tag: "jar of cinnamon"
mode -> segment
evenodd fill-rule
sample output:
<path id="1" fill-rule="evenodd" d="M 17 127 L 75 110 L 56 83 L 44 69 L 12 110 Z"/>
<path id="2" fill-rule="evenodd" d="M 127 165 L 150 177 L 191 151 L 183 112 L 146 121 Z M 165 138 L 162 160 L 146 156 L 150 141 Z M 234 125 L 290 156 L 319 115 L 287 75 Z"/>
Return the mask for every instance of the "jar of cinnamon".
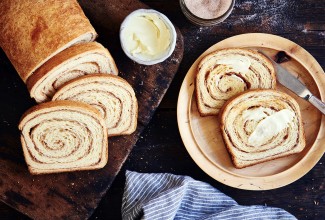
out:
<path id="1" fill-rule="evenodd" d="M 235 0 L 180 0 L 180 5 L 181 9 L 184 14 L 188 19 L 190 21 L 195 24 L 202 26 L 209 26 L 220 23 L 226 19 L 231 13 L 235 3 Z"/>

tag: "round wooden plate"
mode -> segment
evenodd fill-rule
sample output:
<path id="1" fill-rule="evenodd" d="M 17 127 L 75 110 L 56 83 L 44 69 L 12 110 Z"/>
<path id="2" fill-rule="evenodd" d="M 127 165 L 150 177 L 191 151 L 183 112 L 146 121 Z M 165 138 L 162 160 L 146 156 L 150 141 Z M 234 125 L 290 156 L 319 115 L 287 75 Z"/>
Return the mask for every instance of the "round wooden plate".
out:
<path id="1" fill-rule="evenodd" d="M 305 83 L 312 93 L 323 100 L 325 97 L 325 77 L 324 72 L 321 67 L 313 57 L 308 52 L 298 45 L 293 42 L 281 37 L 268 34 L 252 33 L 239 35 L 226 39 L 212 46 L 199 57 L 190 68 L 182 84 L 178 98 L 177 111 L 178 124 L 181 136 L 185 146 L 190 155 L 200 168 L 217 181 L 236 188 L 250 190 L 268 190 L 284 186 L 291 183 L 306 174 L 319 160 L 323 155 L 325 151 L 325 117 L 315 108 L 308 102 L 300 98 L 290 91 L 278 83 L 276 88 L 287 93 L 296 99 L 300 106 L 302 115 L 307 145 L 303 152 L 288 157 L 282 158 L 241 169 L 236 169 L 233 165 L 225 146 L 221 135 L 217 116 L 201 117 L 198 112 L 194 93 L 195 83 L 196 69 L 199 62 L 205 55 L 219 49 L 236 47 L 257 49 L 262 51 L 273 58 L 280 51 L 285 51 L 291 58 L 290 60 L 281 64 L 292 73 L 297 74 L 298 78 Z"/>

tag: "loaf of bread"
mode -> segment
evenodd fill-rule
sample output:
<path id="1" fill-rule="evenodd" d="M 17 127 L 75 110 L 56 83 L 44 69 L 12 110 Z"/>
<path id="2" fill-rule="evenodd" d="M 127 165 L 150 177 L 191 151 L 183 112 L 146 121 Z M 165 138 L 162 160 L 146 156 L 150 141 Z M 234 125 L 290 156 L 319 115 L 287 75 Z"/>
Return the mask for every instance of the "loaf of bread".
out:
<path id="1" fill-rule="evenodd" d="M 76 0 L 67 0 L 63 1 L 51 0 L 42 1 L 26 0 L 0 0 L 0 45 L 24 82 L 31 76 L 36 69 L 56 54 L 72 45 L 84 42 L 94 41 L 97 36 L 97 34 L 87 18 Z"/>
<path id="2" fill-rule="evenodd" d="M 254 50 L 235 48 L 230 49 L 225 49 L 214 51 L 203 58 L 200 62 L 197 69 L 196 84 L 196 97 L 198 109 L 201 116 L 213 115 L 217 115 L 224 103 L 233 96 L 248 89 L 255 89 L 259 88 L 268 89 L 274 89 L 276 86 L 276 77 L 274 68 L 271 62 L 262 54 Z"/>
<path id="3" fill-rule="evenodd" d="M 291 96 L 279 91 L 268 89 L 265 90 L 259 89 L 257 90 L 249 90 L 231 99 L 225 104 L 220 113 L 221 123 L 221 130 L 224 142 L 232 158 L 233 163 L 237 168 L 241 168 L 301 152 L 304 148 L 306 144 L 303 125 L 299 105 Z"/>
<path id="4" fill-rule="evenodd" d="M 55 93 L 52 100 L 71 100 L 84 102 L 97 108 L 105 119 L 106 124 L 108 131 L 108 135 L 112 136 L 130 134 L 134 132 L 137 126 L 138 106 L 137 100 L 133 89 L 129 83 L 120 77 L 106 74 L 93 74 L 81 77 L 80 77 L 67 83 Z"/>
<path id="5" fill-rule="evenodd" d="M 29 109 L 23 116 L 18 127 L 21 131 L 21 141 L 24 154 L 29 170 L 32 174 L 39 174 L 65 172 L 79 170 L 85 170 L 98 169 L 104 167 L 107 162 L 108 154 L 108 150 L 107 129 L 104 121 L 97 109 L 87 104 L 71 101 L 56 101 L 39 104 Z"/>
<path id="6" fill-rule="evenodd" d="M 29 77 L 26 83 L 31 95 L 38 103 L 51 100 L 52 97 L 58 88 L 72 79 L 77 78 L 83 75 L 95 73 L 104 73 L 117 75 L 118 71 L 114 60 L 108 50 L 99 43 L 95 42 L 90 42 L 88 43 L 78 44 L 68 48 L 56 55 L 45 63 Z"/>

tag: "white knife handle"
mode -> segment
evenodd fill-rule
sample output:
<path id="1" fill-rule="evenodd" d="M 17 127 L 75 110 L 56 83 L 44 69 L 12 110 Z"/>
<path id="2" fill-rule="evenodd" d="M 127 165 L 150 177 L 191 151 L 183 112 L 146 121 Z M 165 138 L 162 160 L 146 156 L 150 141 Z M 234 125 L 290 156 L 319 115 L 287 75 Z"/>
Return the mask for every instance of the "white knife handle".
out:
<path id="1" fill-rule="evenodd" d="M 312 104 L 324 114 L 325 114 L 325 103 L 321 101 L 321 100 L 314 96 L 312 96 L 307 100 Z"/>

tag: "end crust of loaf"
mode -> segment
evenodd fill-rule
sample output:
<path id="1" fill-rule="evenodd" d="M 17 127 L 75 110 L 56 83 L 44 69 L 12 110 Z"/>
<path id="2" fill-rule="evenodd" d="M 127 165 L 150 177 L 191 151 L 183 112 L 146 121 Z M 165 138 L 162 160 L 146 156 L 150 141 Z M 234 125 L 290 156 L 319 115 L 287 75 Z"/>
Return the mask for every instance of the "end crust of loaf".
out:
<path id="1" fill-rule="evenodd" d="M 49 60 L 36 70 L 35 73 L 28 78 L 26 84 L 32 98 L 33 98 L 39 103 L 50 100 L 58 88 L 68 81 L 79 77 L 85 75 L 96 73 L 110 74 L 117 75 L 118 71 L 114 60 L 108 50 L 99 43 L 95 42 L 89 42 L 72 46 L 61 52 Z"/>
<path id="2" fill-rule="evenodd" d="M 24 82 L 41 66 L 52 57 L 72 45 L 81 43 L 94 41 L 97 37 L 97 33 L 90 23 L 76 0 L 67 0 L 63 2 L 54 0 L 40 1 L 36 2 L 31 0 L 0 0 L 0 45 L 17 71 Z"/>
<path id="3" fill-rule="evenodd" d="M 99 169 L 103 167 L 107 164 L 108 154 L 108 145 L 107 130 L 103 119 L 97 109 L 87 104 L 79 102 L 62 100 L 64 101 L 54 101 L 40 104 L 32 107 L 23 114 L 18 127 L 21 131 L 21 139 L 23 151 L 28 168 L 31 174 L 43 174 L 75 171 Z"/>
<path id="4" fill-rule="evenodd" d="M 219 115 L 221 130 L 225 145 L 236 168 L 243 168 L 265 162 L 292 155 L 300 152 L 306 147 L 306 142 L 302 119 L 298 103 L 290 96 L 282 92 L 270 89 L 258 89 L 244 92 L 228 100 L 221 110 Z M 267 142 L 260 146 L 249 145 L 247 141 L 252 131 L 263 118 L 257 119 L 259 117 L 255 115 L 248 120 L 244 120 L 244 115 L 247 117 L 247 112 L 252 111 L 255 109 L 261 108 L 263 113 L 271 115 L 284 109 L 288 109 L 295 114 L 292 122 L 283 130 Z M 242 138 L 238 138 L 240 134 Z"/>

